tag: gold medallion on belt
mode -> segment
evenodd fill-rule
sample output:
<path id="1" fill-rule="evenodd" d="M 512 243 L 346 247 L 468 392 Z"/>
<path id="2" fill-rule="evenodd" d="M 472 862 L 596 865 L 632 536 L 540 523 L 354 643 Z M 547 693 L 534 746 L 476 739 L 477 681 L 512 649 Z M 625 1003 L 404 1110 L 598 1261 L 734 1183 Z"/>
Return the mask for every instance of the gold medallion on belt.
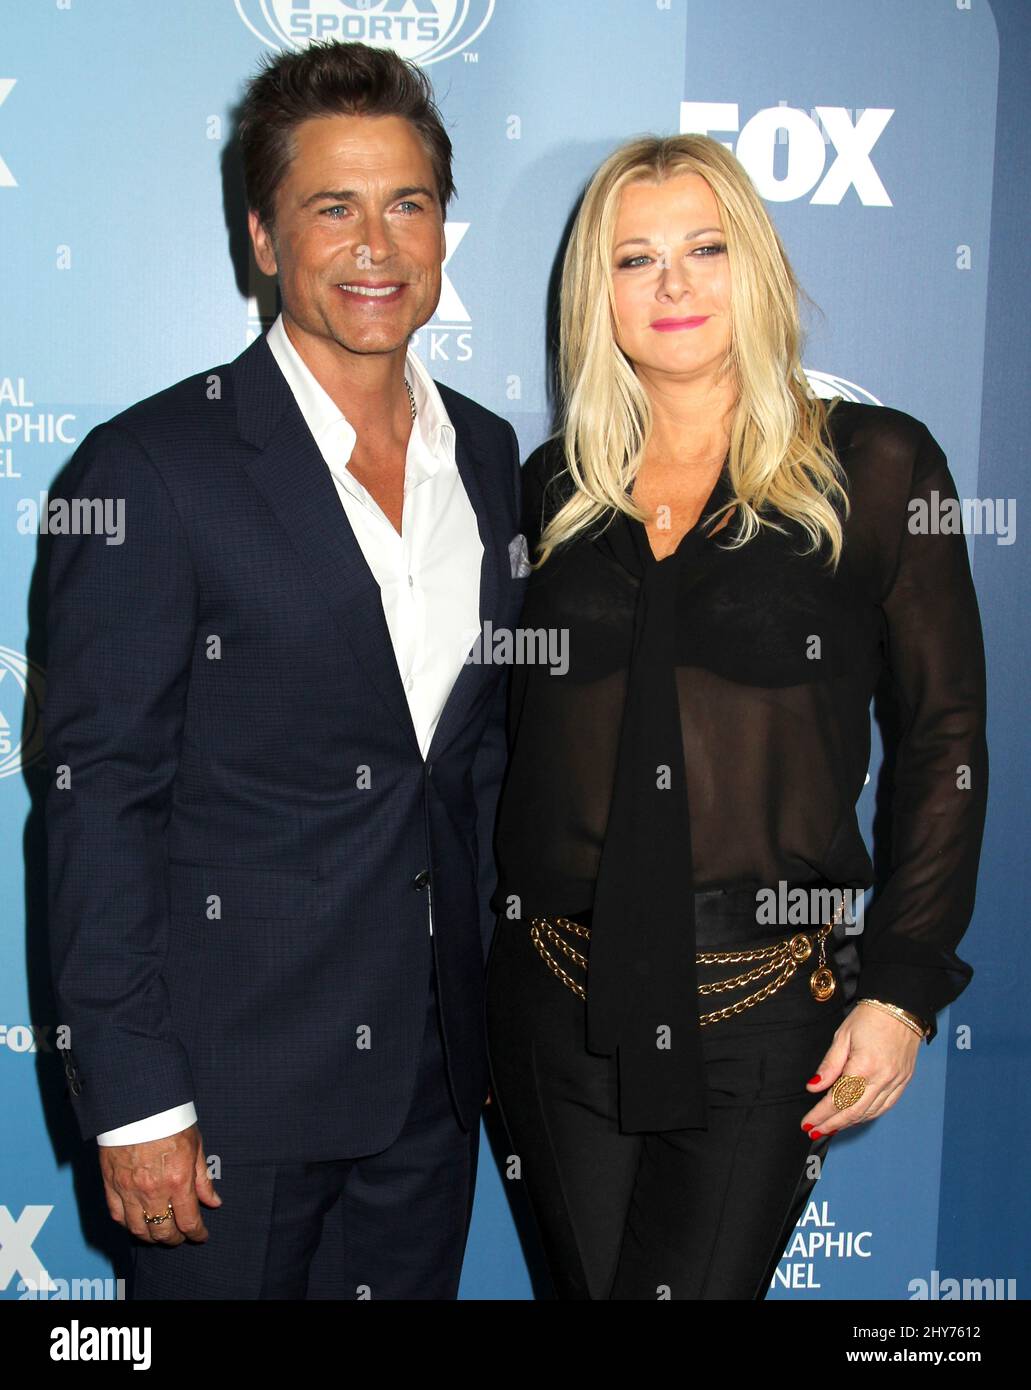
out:
<path id="1" fill-rule="evenodd" d="M 762 947 L 732 951 L 709 951 L 696 954 L 697 966 L 749 965 L 753 967 L 716 981 L 698 983 L 698 993 L 705 996 L 716 994 L 765 980 L 753 993 L 733 1003 L 700 1015 L 700 1024 L 704 1026 L 735 1016 L 771 997 L 786 985 L 800 968 L 817 952 L 816 964 L 808 979 L 811 996 L 820 1003 L 830 1000 L 836 992 L 836 980 L 827 962 L 826 939 L 845 911 L 842 903 L 831 920 L 812 932 L 803 931 Z M 586 1000 L 587 958 L 567 937 L 590 940 L 590 928 L 563 917 L 532 917 L 529 922 L 531 939 L 541 957 L 558 979 L 582 999 Z M 583 975 L 583 980 L 576 978 L 548 947 L 559 952 L 565 962 Z"/>

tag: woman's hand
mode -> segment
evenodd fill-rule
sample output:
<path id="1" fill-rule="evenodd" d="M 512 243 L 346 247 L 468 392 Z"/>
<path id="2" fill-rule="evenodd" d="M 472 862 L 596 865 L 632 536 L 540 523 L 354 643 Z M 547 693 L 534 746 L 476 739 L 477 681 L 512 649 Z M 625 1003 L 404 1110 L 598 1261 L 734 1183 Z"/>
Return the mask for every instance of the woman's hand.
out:
<path id="1" fill-rule="evenodd" d="M 864 1005 L 860 1001 L 838 1028 L 813 1081 L 807 1082 L 807 1089 L 826 1092 L 803 1119 L 802 1126 L 815 1139 L 874 1118 L 892 1107 L 898 1100 L 913 1074 L 921 1038 L 902 1022 L 880 1009 Z M 862 1097 L 844 1110 L 836 1110 L 830 1090 L 842 1074 L 864 1077 L 867 1084 Z"/>

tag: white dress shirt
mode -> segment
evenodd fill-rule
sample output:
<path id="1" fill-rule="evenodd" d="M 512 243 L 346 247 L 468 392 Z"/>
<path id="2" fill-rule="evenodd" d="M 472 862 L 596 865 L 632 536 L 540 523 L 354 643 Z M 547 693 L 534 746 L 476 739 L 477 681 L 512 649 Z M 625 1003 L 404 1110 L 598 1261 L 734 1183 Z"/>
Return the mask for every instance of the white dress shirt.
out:
<path id="1" fill-rule="evenodd" d="M 406 455 L 401 531 L 400 535 L 372 496 L 347 468 L 358 436 L 290 341 L 280 315 L 267 333 L 267 341 L 332 476 L 347 519 L 381 592 L 384 614 L 422 755 L 426 756 L 442 710 L 480 629 L 479 599 L 482 547 L 476 517 L 461 480 L 455 457 L 455 432 L 430 373 L 410 349 L 405 368 L 418 407 Z M 97 1135 L 101 1146 L 146 1142 L 180 1132 L 198 1120 L 193 1101 Z M 432 934 L 432 901 L 428 895 L 428 926 Z"/>

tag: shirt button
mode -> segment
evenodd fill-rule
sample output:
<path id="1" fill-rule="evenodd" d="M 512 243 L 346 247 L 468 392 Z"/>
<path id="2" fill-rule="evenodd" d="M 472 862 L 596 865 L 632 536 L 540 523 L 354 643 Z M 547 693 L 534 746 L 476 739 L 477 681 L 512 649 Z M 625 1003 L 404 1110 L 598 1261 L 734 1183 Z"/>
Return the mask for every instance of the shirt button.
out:
<path id="1" fill-rule="evenodd" d="M 412 677 L 407 677 L 404 684 L 406 691 L 411 691 L 414 686 L 414 681 Z"/>
<path id="2" fill-rule="evenodd" d="M 413 578 L 410 573 L 408 576 L 408 583 L 409 587 L 414 587 L 414 582 Z"/>

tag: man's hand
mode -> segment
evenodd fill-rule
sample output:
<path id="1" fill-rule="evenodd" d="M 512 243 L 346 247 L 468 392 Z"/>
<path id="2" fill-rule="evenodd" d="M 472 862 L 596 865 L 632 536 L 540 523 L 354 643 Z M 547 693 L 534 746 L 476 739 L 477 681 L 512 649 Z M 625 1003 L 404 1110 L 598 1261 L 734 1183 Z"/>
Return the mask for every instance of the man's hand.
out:
<path id="1" fill-rule="evenodd" d="M 199 1201 L 210 1207 L 221 1206 L 221 1199 L 209 1178 L 199 1127 L 195 1124 L 174 1135 L 144 1143 L 103 1147 L 98 1150 L 108 1206 L 112 1218 L 145 1242 L 175 1246 L 187 1239 L 196 1242 L 207 1241 L 208 1233 L 201 1216 Z M 145 1222 L 145 1215 L 156 1216 L 166 1212 L 171 1203 L 174 1218 L 155 1224 Z"/>

